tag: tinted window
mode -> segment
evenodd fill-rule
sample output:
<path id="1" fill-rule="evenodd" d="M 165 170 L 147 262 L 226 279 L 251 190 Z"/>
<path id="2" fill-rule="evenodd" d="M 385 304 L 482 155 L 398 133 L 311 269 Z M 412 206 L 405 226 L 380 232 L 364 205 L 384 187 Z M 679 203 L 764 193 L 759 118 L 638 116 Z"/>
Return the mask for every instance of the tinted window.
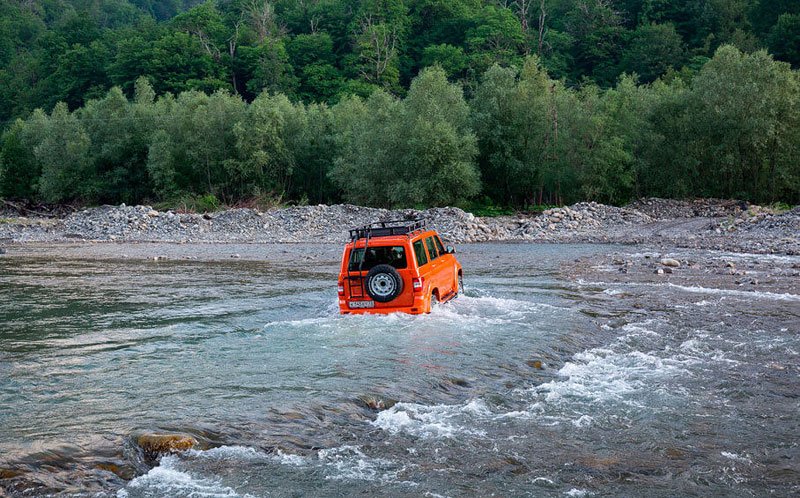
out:
<path id="1" fill-rule="evenodd" d="M 428 251 L 432 260 L 437 258 L 439 255 L 435 246 L 435 244 L 432 237 L 429 237 L 424 240 L 428 249 Z"/>
<path id="2" fill-rule="evenodd" d="M 438 236 L 434 237 L 438 252 L 439 255 L 443 255 L 446 252 Z"/>
<path id="3" fill-rule="evenodd" d="M 392 266 L 397 269 L 402 269 L 407 268 L 407 262 L 405 252 L 403 246 L 375 246 L 367 248 L 365 257 L 364 248 L 359 248 L 352 250 L 349 265 L 349 271 L 356 271 L 360 270 L 367 271 L 380 264 L 387 264 Z"/>
<path id="4" fill-rule="evenodd" d="M 428 260 L 422 240 L 417 240 L 419 241 L 414 242 L 413 247 L 418 267 L 420 267 L 426 264 Z"/>

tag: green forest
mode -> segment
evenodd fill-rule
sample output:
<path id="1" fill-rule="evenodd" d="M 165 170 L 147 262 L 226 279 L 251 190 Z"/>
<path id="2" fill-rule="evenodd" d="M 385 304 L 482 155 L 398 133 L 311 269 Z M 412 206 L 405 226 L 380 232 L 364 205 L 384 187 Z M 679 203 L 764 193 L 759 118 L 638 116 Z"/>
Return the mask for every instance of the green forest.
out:
<path id="1" fill-rule="evenodd" d="M 800 2 L 791 0 L 172 0 L 3 0 L 0 4 L 0 197 L 48 203 L 159 203 L 198 206 L 349 202 L 380 207 L 493 206 L 515 209 L 588 200 L 621 205 L 640 196 L 733 198 L 763 203 L 800 203 Z"/>

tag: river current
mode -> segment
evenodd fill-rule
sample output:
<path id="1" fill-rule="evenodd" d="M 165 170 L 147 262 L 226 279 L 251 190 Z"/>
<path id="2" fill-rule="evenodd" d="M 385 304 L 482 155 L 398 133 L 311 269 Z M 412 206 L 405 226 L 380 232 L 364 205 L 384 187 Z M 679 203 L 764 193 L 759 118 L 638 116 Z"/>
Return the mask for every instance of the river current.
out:
<path id="1" fill-rule="evenodd" d="M 611 250 L 600 246 L 477 244 L 457 248 L 465 270 L 466 294 L 424 316 L 338 316 L 336 305 L 336 275 L 340 248 L 329 246 L 250 246 L 166 247 L 167 260 L 138 259 L 148 246 L 129 248 L 133 258 L 23 257 L 0 258 L 0 494 L 142 497 L 331 496 L 788 496 L 800 494 L 800 293 L 738 292 L 694 286 L 609 284 L 564 278 L 562 269 L 576 258 Z M 191 434 L 203 448 L 165 457 L 152 467 L 136 447 L 136 436 L 151 433 Z"/>

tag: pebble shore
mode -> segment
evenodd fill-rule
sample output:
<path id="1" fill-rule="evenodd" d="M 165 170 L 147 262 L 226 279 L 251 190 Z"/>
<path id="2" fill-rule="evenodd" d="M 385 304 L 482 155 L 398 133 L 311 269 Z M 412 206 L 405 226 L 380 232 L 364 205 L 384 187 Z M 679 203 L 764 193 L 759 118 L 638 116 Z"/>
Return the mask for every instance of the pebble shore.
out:
<path id="1" fill-rule="evenodd" d="M 344 243 L 350 228 L 378 221 L 421 218 L 438 231 L 448 243 L 501 242 L 568 243 L 609 243 L 795 255 L 800 253 L 800 207 L 780 213 L 768 208 L 740 202 L 716 200 L 679 201 L 660 199 L 642 199 L 624 207 L 616 207 L 590 202 L 584 202 L 539 213 L 494 217 L 477 217 L 460 209 L 449 207 L 424 210 L 391 210 L 345 205 L 324 205 L 278 208 L 266 211 L 251 209 L 232 209 L 205 214 L 158 211 L 149 206 L 104 206 L 85 209 L 57 217 L 31 216 L 12 210 L 0 211 L 0 247 L 15 244 L 93 241 L 98 242 L 249 243 Z"/>

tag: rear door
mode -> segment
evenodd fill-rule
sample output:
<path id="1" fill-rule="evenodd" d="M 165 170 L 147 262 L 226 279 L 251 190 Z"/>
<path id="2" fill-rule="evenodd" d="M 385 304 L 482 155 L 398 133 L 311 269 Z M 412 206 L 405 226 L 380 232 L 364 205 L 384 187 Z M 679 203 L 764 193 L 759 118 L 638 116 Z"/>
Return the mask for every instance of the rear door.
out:
<path id="1" fill-rule="evenodd" d="M 441 255 L 439 271 L 442 275 L 443 285 L 447 285 L 447 291 L 444 293 L 451 293 L 456 291 L 457 271 L 454 256 L 445 252 L 445 249 L 440 239 L 437 234 L 434 239 L 437 249 Z"/>
<path id="2" fill-rule="evenodd" d="M 386 303 L 375 302 L 375 308 L 382 308 L 404 306 L 409 306 L 413 305 L 412 286 L 412 266 L 406 244 L 393 244 L 389 245 L 371 245 L 366 248 L 360 247 L 353 249 L 348 256 L 348 271 L 345 277 L 349 297 L 353 299 L 372 300 L 367 291 L 367 285 L 366 278 L 370 269 L 380 264 L 386 264 L 395 268 L 403 282 L 403 288 L 397 297 Z"/>
<path id="3" fill-rule="evenodd" d="M 435 288 L 439 290 L 439 295 L 440 297 L 447 293 L 446 289 L 442 288 L 443 283 L 441 278 L 439 253 L 434 240 L 433 236 L 429 236 L 424 239 L 426 248 L 430 259 L 427 278 L 431 281 L 431 289 Z"/>

